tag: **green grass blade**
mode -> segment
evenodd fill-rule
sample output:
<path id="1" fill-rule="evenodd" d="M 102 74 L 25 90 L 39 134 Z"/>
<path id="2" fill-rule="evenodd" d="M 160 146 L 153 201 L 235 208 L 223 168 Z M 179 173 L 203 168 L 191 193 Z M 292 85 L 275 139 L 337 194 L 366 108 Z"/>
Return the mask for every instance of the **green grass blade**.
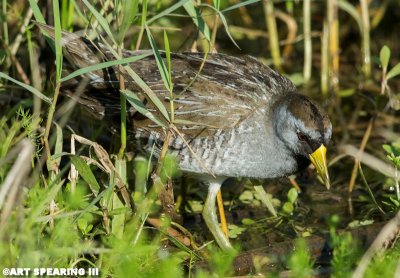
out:
<path id="1" fill-rule="evenodd" d="M 29 215 L 29 220 L 28 218 L 27 223 L 31 223 L 35 222 L 40 215 L 47 209 L 49 204 L 51 200 L 54 200 L 57 194 L 61 188 L 64 183 L 65 180 L 61 180 L 60 182 L 56 184 L 52 183 L 40 198 L 41 198 L 36 206 L 32 208 L 32 210 Z"/>
<path id="2" fill-rule="evenodd" d="M 343 0 L 339 0 L 338 3 L 339 8 L 346 12 L 351 16 L 354 18 L 357 23 L 360 33 L 362 33 L 363 27 L 363 25 L 361 17 L 355 6 L 354 6 L 348 2 Z"/>
<path id="3" fill-rule="evenodd" d="M 112 234 L 116 236 L 118 238 L 122 239 L 124 233 L 125 225 L 125 213 L 119 213 L 113 215 L 111 223 L 111 228 Z M 126 160 L 122 159 L 117 159 L 115 163 L 116 172 L 117 172 L 122 179 L 125 184 L 127 183 L 127 171 Z M 123 203 L 118 196 L 117 192 L 115 190 L 112 195 L 113 209 L 113 211 L 117 211 L 120 210 L 124 211 L 124 205 Z M 111 181 L 115 183 L 115 180 Z"/>
<path id="4" fill-rule="evenodd" d="M 133 71 L 131 67 L 127 64 L 124 68 L 128 74 L 136 84 L 137 85 L 141 88 L 150 100 L 160 112 L 169 123 L 170 119 L 170 118 L 168 113 L 165 107 L 158 97 L 157 96 L 152 90 L 143 80 L 137 73 Z M 114 50 L 110 47 L 108 49 L 117 59 L 121 59 L 120 55 Z"/>
<path id="5" fill-rule="evenodd" d="M 272 201 L 270 197 L 268 196 L 263 187 L 264 186 L 254 186 L 255 191 L 259 194 L 260 197 L 263 204 L 265 205 L 272 215 L 276 217 L 277 215 L 276 211 L 272 203 Z"/>
<path id="6" fill-rule="evenodd" d="M 381 48 L 380 53 L 380 59 L 382 67 L 386 72 L 388 66 L 390 57 L 391 55 L 391 51 L 388 46 L 385 45 Z"/>
<path id="7" fill-rule="evenodd" d="M 87 74 L 87 73 L 102 69 L 119 65 L 123 65 L 131 63 L 140 60 L 149 56 L 153 54 L 150 50 L 148 53 L 143 54 L 121 59 L 105 62 L 97 64 L 87 67 L 79 69 L 73 72 L 65 77 L 61 79 L 61 82 L 64 82 L 81 75 Z"/>
<path id="8" fill-rule="evenodd" d="M 86 6 L 87 6 L 94 16 L 99 23 L 112 41 L 116 44 L 115 39 L 112 32 L 110 27 L 107 21 L 87 0 L 82 0 Z"/>
<path id="9" fill-rule="evenodd" d="M 247 0 L 249 1 L 245 1 L 231 6 L 221 11 L 223 13 L 239 8 L 245 6 L 255 3 L 263 1 L 261 0 Z"/>
<path id="10" fill-rule="evenodd" d="M 53 0 L 54 25 L 55 37 L 54 41 L 55 43 L 56 66 L 56 82 L 59 82 L 61 78 L 62 68 L 63 55 L 62 54 L 61 33 L 61 25 L 60 18 L 59 5 L 59 1 L 57 0 Z"/>
<path id="11" fill-rule="evenodd" d="M 202 6 L 208 7 L 212 9 L 217 13 L 219 14 L 219 18 L 220 18 L 222 23 L 223 23 L 225 30 L 228 36 L 235 46 L 239 49 L 241 49 L 240 48 L 232 36 L 229 30 L 228 24 L 224 15 L 218 10 L 214 7 L 210 5 L 206 4 L 199 5 Z"/>
<path id="12" fill-rule="evenodd" d="M 54 156 L 63 152 L 63 131 L 61 127 L 56 123 L 55 122 L 56 130 L 56 141 L 54 149 Z M 61 156 L 53 160 L 57 163 L 57 166 L 58 168 L 61 162 Z"/>
<path id="13" fill-rule="evenodd" d="M 102 191 L 93 199 L 89 205 L 85 207 L 82 211 L 78 212 L 78 214 L 74 220 L 75 223 L 81 216 L 82 216 L 86 213 L 90 211 L 93 207 L 96 209 L 95 204 L 99 202 L 103 197 L 105 195 L 108 193 L 112 192 L 113 187 L 108 187 L 108 188 Z"/>
<path id="14" fill-rule="evenodd" d="M 210 43 L 211 40 L 211 33 L 209 28 L 208 27 L 208 26 L 203 19 L 198 9 L 194 6 L 193 1 L 189 1 L 183 5 L 187 13 L 191 16 L 193 21 L 197 27 L 200 31 Z"/>
<path id="15" fill-rule="evenodd" d="M 376 199 L 366 179 L 363 171 L 361 165 L 361 163 L 358 163 L 358 167 L 359 169 L 360 175 L 370 197 L 372 201 L 375 205 L 376 207 L 381 213 L 386 214 L 384 210 L 381 208 Z"/>
<path id="16" fill-rule="evenodd" d="M 132 23 L 137 14 L 138 10 L 139 0 L 124 0 L 126 1 L 122 1 L 123 7 L 122 6 L 123 14 L 122 21 L 120 26 L 120 30 L 118 36 L 118 43 L 120 44 L 123 42 L 126 32 Z"/>
<path id="17" fill-rule="evenodd" d="M 147 25 L 145 26 L 149 41 L 151 46 L 153 50 L 154 55 L 156 60 L 157 65 L 161 75 L 163 81 L 165 86 L 169 92 L 171 90 L 170 86 L 168 70 L 167 69 L 159 51 L 153 36 L 152 35 Z"/>
<path id="18" fill-rule="evenodd" d="M 213 0 L 213 4 L 215 8 L 215 9 L 220 10 L 220 0 Z"/>
<path id="19" fill-rule="evenodd" d="M 170 118 L 168 113 L 165 107 L 158 97 L 157 96 L 151 89 L 129 66 L 125 66 L 124 68 L 136 83 L 146 94 L 160 112 L 169 123 L 170 119 Z"/>
<path id="20" fill-rule="evenodd" d="M 44 24 L 46 24 L 46 22 L 44 18 L 38 5 L 35 0 L 29 0 L 29 3 L 32 10 L 35 18 L 37 22 Z"/>
<path id="21" fill-rule="evenodd" d="M 182 0 L 177 3 L 176 3 L 170 7 L 166 9 L 160 13 L 159 13 L 147 21 L 147 25 L 149 25 L 158 19 L 163 17 L 171 13 L 176 10 L 182 6 L 184 6 L 187 2 L 191 2 L 191 0 Z"/>
<path id="22" fill-rule="evenodd" d="M 166 126 L 164 123 L 153 114 L 149 111 L 136 94 L 129 90 L 125 90 L 121 92 L 124 96 L 125 96 L 127 100 L 133 107 L 136 110 L 140 113 L 154 122 L 158 125 L 165 128 Z"/>
<path id="23" fill-rule="evenodd" d="M 98 183 L 92 171 L 88 165 L 87 166 L 87 162 L 80 157 L 79 156 L 71 155 L 70 157 L 71 163 L 75 166 L 79 173 L 89 186 L 91 190 L 94 194 L 96 197 L 98 194 L 100 189 L 100 185 Z"/>
<path id="24" fill-rule="evenodd" d="M 5 74 L 1 72 L 0 73 L 0 78 L 3 78 L 8 80 L 22 87 L 37 96 L 44 101 L 49 104 L 51 103 L 51 99 L 46 96 L 33 87 L 17 80 L 13 78 L 12 78 Z"/>
<path id="25" fill-rule="evenodd" d="M 169 87 L 172 88 L 172 81 L 171 64 L 171 57 L 170 46 L 168 36 L 166 31 L 164 29 L 164 46 L 166 55 L 167 65 L 168 74 L 169 82 Z"/>
<path id="26" fill-rule="evenodd" d="M 387 76 L 387 80 L 388 80 L 395 77 L 396 76 L 400 74 L 400 63 L 399 63 L 391 69 L 388 73 Z"/>

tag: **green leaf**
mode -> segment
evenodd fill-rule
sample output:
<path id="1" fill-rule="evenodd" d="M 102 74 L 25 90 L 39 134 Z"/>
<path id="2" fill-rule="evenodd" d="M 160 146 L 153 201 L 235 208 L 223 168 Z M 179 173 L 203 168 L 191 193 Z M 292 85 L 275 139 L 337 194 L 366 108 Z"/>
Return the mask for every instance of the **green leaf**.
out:
<path id="1" fill-rule="evenodd" d="M 154 22 L 154 21 L 167 15 L 171 13 L 176 10 L 182 6 L 183 6 L 188 2 L 192 2 L 192 0 L 182 0 L 177 3 L 176 3 L 170 7 L 166 9 L 160 13 L 159 13 L 147 21 L 147 25 L 149 25 Z"/>
<path id="2" fill-rule="evenodd" d="M 213 0 L 213 4 L 215 8 L 215 9 L 220 10 L 220 0 Z"/>
<path id="3" fill-rule="evenodd" d="M 53 0 L 54 25 L 55 36 L 54 39 L 55 46 L 56 66 L 56 82 L 60 82 L 62 72 L 63 58 L 62 50 L 61 33 L 61 25 L 60 18 L 59 5 L 59 1 L 57 0 Z"/>
<path id="4" fill-rule="evenodd" d="M 177 159 L 175 155 L 170 154 L 166 153 L 168 154 L 165 157 L 161 166 L 160 177 L 164 184 L 165 183 L 166 183 L 168 179 L 175 178 L 181 175 L 181 172 L 178 165 Z"/>
<path id="5" fill-rule="evenodd" d="M 169 84 L 169 86 L 172 90 L 172 81 L 171 64 L 171 57 L 169 41 L 168 36 L 166 31 L 164 29 L 164 43 L 166 56 L 168 72 Z"/>
<path id="6" fill-rule="evenodd" d="M 5 74 L 1 72 L 0 73 L 0 78 L 3 78 L 8 80 L 20 86 L 29 91 L 40 98 L 41 99 L 49 104 L 51 104 L 51 99 L 46 96 L 33 87 L 31 86 L 16 80 L 17 79 L 12 78 Z"/>
<path id="7" fill-rule="evenodd" d="M 305 240 L 301 238 L 300 238 L 296 240 L 294 251 L 290 257 L 288 261 L 288 264 L 291 271 L 292 274 L 293 272 L 293 277 L 303 278 L 308 277 L 312 277 L 313 269 L 312 270 L 313 262 L 308 249 L 307 244 Z"/>
<path id="8" fill-rule="evenodd" d="M 383 148 L 387 153 L 392 154 L 393 152 L 392 146 L 387 144 L 382 145 Z"/>
<path id="9" fill-rule="evenodd" d="M 388 66 L 391 53 L 391 52 L 388 46 L 385 45 L 381 48 L 380 53 L 380 58 L 381 64 L 383 69 L 386 70 Z"/>
<path id="10" fill-rule="evenodd" d="M 169 79 L 169 75 L 167 71 L 167 69 L 155 42 L 154 38 L 151 33 L 147 25 L 145 27 L 147 32 L 149 41 L 152 48 L 160 74 L 165 86 L 168 91 L 171 91 L 172 88 L 170 88 Z"/>
<path id="11" fill-rule="evenodd" d="M 118 35 L 118 43 L 120 44 L 122 43 L 125 36 L 126 32 L 132 23 L 136 15 L 137 15 L 138 9 L 139 0 L 125 0 L 123 1 L 122 2 L 122 9 L 123 13 L 122 18 L 122 22 L 120 26 L 120 31 Z"/>
<path id="12" fill-rule="evenodd" d="M 298 193 L 296 189 L 295 188 L 291 188 L 288 193 L 287 195 L 289 202 L 291 202 L 293 205 L 297 199 L 298 195 Z"/>
<path id="13" fill-rule="evenodd" d="M 277 215 L 276 211 L 272 203 L 272 199 L 270 197 L 265 191 L 263 187 L 264 186 L 254 186 L 255 191 L 259 194 L 260 198 L 260 199 L 264 205 L 265 205 L 272 215 L 276 217 Z"/>
<path id="14" fill-rule="evenodd" d="M 348 97 L 353 95 L 356 91 L 354 88 L 350 88 L 348 89 L 344 89 L 339 91 L 338 93 L 341 98 L 343 98 Z"/>
<path id="15" fill-rule="evenodd" d="M 127 100 L 133 107 L 136 110 L 141 114 L 148 118 L 154 122 L 158 125 L 165 128 L 166 126 L 165 124 L 147 109 L 147 108 L 136 94 L 129 90 L 124 90 L 120 92 L 125 96 Z"/>
<path id="16" fill-rule="evenodd" d="M 228 230 L 229 238 L 236 238 L 246 230 L 246 228 L 240 227 L 236 225 L 232 224 L 229 224 L 228 226 L 229 232 Z"/>
<path id="17" fill-rule="evenodd" d="M 212 6 L 207 4 L 203 4 L 199 6 L 203 6 L 208 7 L 212 9 L 219 14 L 219 17 L 224 26 L 226 32 L 228 36 L 234 45 L 239 49 L 241 49 L 240 48 L 230 33 L 229 29 L 228 24 L 225 17 L 220 11 L 216 9 Z"/>
<path id="18" fill-rule="evenodd" d="M 388 80 L 392 78 L 395 77 L 400 74 L 400 63 L 399 63 L 391 69 L 388 73 L 386 77 L 387 81 Z"/>
<path id="19" fill-rule="evenodd" d="M 397 157 L 398 156 L 400 156 L 400 148 L 397 144 L 387 145 L 389 144 L 385 144 L 381 147 L 383 147 L 385 151 L 389 154 L 392 154 Z"/>
<path id="20" fill-rule="evenodd" d="M 350 3 L 346 0 L 339 0 L 338 3 L 338 7 L 349 14 L 351 16 L 352 16 L 357 23 L 359 29 L 361 34 L 363 31 L 363 26 L 362 19 L 360 14 L 357 10 L 354 5 Z"/>
<path id="21" fill-rule="evenodd" d="M 54 154 L 57 155 L 62 153 L 63 147 L 63 132 L 61 127 L 56 123 L 55 125 L 56 127 L 56 142 L 54 150 Z M 58 165 L 60 165 L 61 160 L 61 156 L 55 159 Z"/>
<path id="22" fill-rule="evenodd" d="M 147 191 L 147 185 L 148 177 L 150 172 L 149 161 L 146 157 L 139 155 L 137 155 L 134 160 L 135 186 L 134 201 L 137 205 L 138 204 L 143 200 Z"/>
<path id="23" fill-rule="evenodd" d="M 263 1 L 261 0 L 250 0 L 242 2 L 241 2 L 237 4 L 231 6 L 221 11 L 223 13 L 239 8 L 243 6 L 245 6 L 255 3 Z"/>
<path id="24" fill-rule="evenodd" d="M 87 73 L 98 70 L 119 65 L 123 65 L 131 63 L 140 60 L 149 56 L 152 55 L 152 51 L 148 51 L 147 53 L 139 55 L 132 56 L 127 58 L 119 59 L 111 61 L 101 63 L 79 69 L 73 72 L 67 76 L 61 79 L 61 82 L 64 82 L 81 75 L 87 74 Z"/>
<path id="25" fill-rule="evenodd" d="M 248 226 L 253 225 L 256 223 L 253 219 L 248 218 L 244 218 L 241 220 L 242 224 L 243 224 Z"/>
<path id="26" fill-rule="evenodd" d="M 38 5 L 35 0 L 29 0 L 29 3 L 32 10 L 35 18 L 37 22 L 44 24 L 46 24 L 45 20 Z"/>
<path id="27" fill-rule="evenodd" d="M 282 208 L 285 213 L 290 214 L 293 212 L 294 208 L 293 204 L 290 202 L 285 202 Z"/>
<path id="28" fill-rule="evenodd" d="M 115 190 L 112 195 L 112 200 L 113 212 L 119 210 L 118 214 L 114 214 L 111 221 L 111 228 L 112 234 L 121 239 L 123 237 L 125 226 L 126 219 L 124 211 L 126 209 L 123 203 L 118 196 L 117 192 Z M 127 181 L 127 176 L 126 159 L 117 159 L 115 163 L 116 173 L 121 177 L 123 182 L 126 183 Z M 115 182 L 115 179 L 112 179 L 112 183 Z M 116 185 L 111 185 L 114 187 Z"/>
<path id="29" fill-rule="evenodd" d="M 100 187 L 92 171 L 88 165 L 87 164 L 85 160 L 78 156 L 72 155 L 70 158 L 73 165 L 75 166 L 79 173 L 82 177 L 88 184 L 91 190 L 94 194 L 96 196 L 98 195 L 100 188 Z"/>
<path id="30" fill-rule="evenodd" d="M 170 118 L 168 113 L 164 105 L 150 87 L 144 82 L 142 78 L 138 75 L 128 66 L 124 66 L 124 68 L 132 78 L 136 84 L 140 87 L 159 111 L 168 122 L 170 121 Z"/>
<path id="31" fill-rule="evenodd" d="M 193 21 L 197 27 L 203 34 L 208 41 L 210 42 L 211 40 L 211 34 L 209 29 L 207 25 L 203 19 L 199 11 L 194 5 L 193 1 L 189 1 L 183 5 L 187 13 L 191 16 Z"/>
<path id="32" fill-rule="evenodd" d="M 32 208 L 29 215 L 29 218 L 25 223 L 36 221 L 39 216 L 41 216 L 48 207 L 48 204 L 52 201 L 50 200 L 54 200 L 57 194 L 61 188 L 64 183 L 65 180 L 62 180 L 58 183 L 52 182 L 46 190 L 43 195 L 40 196 L 40 199 L 35 207 Z"/>
<path id="33" fill-rule="evenodd" d="M 82 0 L 92 13 L 96 19 L 102 27 L 109 37 L 109 38 L 113 40 L 114 44 L 115 43 L 115 39 L 112 32 L 110 27 L 107 21 L 87 0 Z"/>
<path id="34" fill-rule="evenodd" d="M 86 233 L 86 229 L 88 225 L 88 223 L 87 219 L 86 219 L 82 217 L 83 218 L 78 219 L 77 223 L 78 227 L 82 233 L 83 234 L 85 235 Z"/>

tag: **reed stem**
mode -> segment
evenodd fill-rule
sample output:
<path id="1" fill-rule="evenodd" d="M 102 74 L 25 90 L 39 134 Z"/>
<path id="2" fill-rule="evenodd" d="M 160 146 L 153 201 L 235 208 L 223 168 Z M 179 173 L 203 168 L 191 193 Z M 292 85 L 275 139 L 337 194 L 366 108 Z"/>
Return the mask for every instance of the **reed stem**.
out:
<path id="1" fill-rule="evenodd" d="M 335 92 L 338 90 L 339 76 L 339 33 L 338 10 L 338 0 L 328 0 L 328 12 L 327 10 L 328 18 L 328 22 L 329 44 L 329 59 L 330 63 L 329 70 L 329 82 Z"/>
<path id="2" fill-rule="evenodd" d="M 362 41 L 363 63 L 363 71 L 365 78 L 369 78 L 371 74 L 371 63 L 370 42 L 370 24 L 368 6 L 368 1 L 366 0 L 360 0 L 361 11 L 362 25 Z"/>
<path id="3" fill-rule="evenodd" d="M 269 45 L 271 50 L 271 54 L 274 66 L 280 71 L 282 71 L 282 63 L 279 45 L 279 40 L 277 28 L 276 23 L 276 19 L 274 13 L 274 8 L 273 1 L 271 0 L 264 0 L 263 3 L 264 13 L 267 27 L 269 36 Z"/>
<path id="4" fill-rule="evenodd" d="M 306 84 L 310 82 L 311 77 L 312 57 L 312 50 L 311 29 L 311 0 L 304 0 L 303 5 L 303 15 L 304 43 L 304 65 L 303 69 L 304 81 Z"/>
<path id="5" fill-rule="evenodd" d="M 328 96 L 329 88 L 329 84 L 328 73 L 329 65 L 328 67 L 329 61 L 329 44 L 328 25 L 326 21 L 324 21 L 323 26 L 322 36 L 321 49 L 321 91 L 324 97 Z"/>

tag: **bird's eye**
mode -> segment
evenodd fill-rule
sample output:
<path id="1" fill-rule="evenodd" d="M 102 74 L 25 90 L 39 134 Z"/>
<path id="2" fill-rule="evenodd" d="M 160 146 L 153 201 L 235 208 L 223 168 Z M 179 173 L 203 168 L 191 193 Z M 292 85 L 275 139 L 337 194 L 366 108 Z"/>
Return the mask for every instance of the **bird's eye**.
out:
<path id="1" fill-rule="evenodd" d="M 299 140 L 302 141 L 307 141 L 307 136 L 303 133 L 302 132 L 298 132 L 297 135 Z"/>

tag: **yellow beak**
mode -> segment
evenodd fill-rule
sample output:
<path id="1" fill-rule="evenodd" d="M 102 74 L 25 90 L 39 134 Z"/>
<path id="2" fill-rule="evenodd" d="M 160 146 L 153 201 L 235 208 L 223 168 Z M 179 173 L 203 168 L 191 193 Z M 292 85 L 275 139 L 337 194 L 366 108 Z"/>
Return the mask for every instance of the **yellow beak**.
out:
<path id="1" fill-rule="evenodd" d="M 328 190 L 329 190 L 330 186 L 330 180 L 328 171 L 327 167 L 326 152 L 326 147 L 322 144 L 316 151 L 309 156 L 310 160 L 316 169 L 318 174 L 322 178 L 323 182 Z"/>

